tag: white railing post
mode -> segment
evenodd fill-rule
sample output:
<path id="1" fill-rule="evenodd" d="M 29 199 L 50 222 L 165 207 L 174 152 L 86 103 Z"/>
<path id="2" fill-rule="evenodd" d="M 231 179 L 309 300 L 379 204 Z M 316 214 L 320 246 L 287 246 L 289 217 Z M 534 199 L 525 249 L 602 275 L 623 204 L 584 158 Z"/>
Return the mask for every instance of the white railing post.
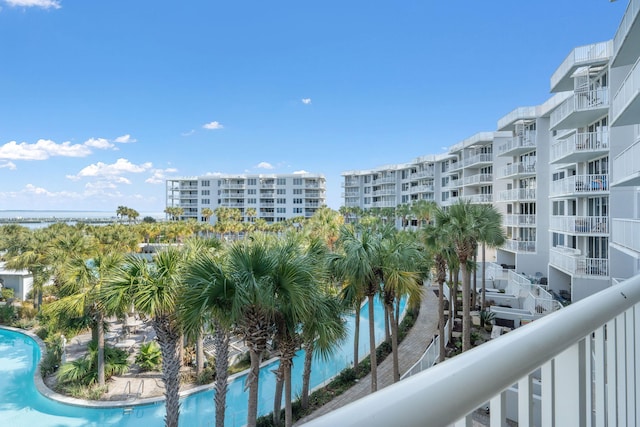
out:
<path id="1" fill-rule="evenodd" d="M 554 360 L 550 360 L 541 367 L 541 424 L 548 427 L 555 427 L 555 415 L 554 383 L 555 379 L 554 372 Z"/>
<path id="2" fill-rule="evenodd" d="M 490 427 L 508 427 L 506 420 L 506 412 L 507 408 L 506 397 L 506 391 L 504 391 L 493 397 L 490 401 Z"/>
<path id="3" fill-rule="evenodd" d="M 555 385 L 554 395 L 555 415 L 555 425 L 565 427 L 581 427 L 585 425 L 586 392 L 586 380 L 584 358 L 585 360 L 585 351 L 584 340 L 583 339 L 555 357 Z"/>
<path id="4" fill-rule="evenodd" d="M 527 375 L 518 382 L 518 427 L 533 427 L 534 425 L 533 415 L 532 384 L 532 375 Z"/>

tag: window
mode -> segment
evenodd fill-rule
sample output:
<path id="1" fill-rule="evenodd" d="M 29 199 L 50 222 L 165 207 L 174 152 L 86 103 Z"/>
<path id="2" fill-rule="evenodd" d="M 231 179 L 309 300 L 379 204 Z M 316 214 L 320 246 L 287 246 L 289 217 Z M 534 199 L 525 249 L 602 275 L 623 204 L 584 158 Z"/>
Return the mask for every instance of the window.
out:
<path id="1" fill-rule="evenodd" d="M 253 185 L 253 186 L 257 185 L 257 179 L 255 178 L 249 178 L 251 179 L 247 179 L 248 186 L 249 185 Z"/>
<path id="2" fill-rule="evenodd" d="M 303 213 L 303 208 L 293 208 L 293 213 L 295 214 L 299 214 Z"/>
<path id="3" fill-rule="evenodd" d="M 364 193 L 366 194 L 370 194 L 371 192 L 372 187 L 365 187 L 364 189 Z"/>
<path id="4" fill-rule="evenodd" d="M 280 195 L 285 195 L 286 193 L 286 189 L 282 188 L 278 188 L 277 190 L 277 194 Z"/>
<path id="5" fill-rule="evenodd" d="M 256 199 L 254 198 L 249 198 L 248 200 L 247 198 L 247 203 L 250 204 L 256 204 Z"/>
<path id="6" fill-rule="evenodd" d="M 277 185 L 286 185 L 286 178 L 277 178 Z"/>
<path id="7" fill-rule="evenodd" d="M 256 189 L 248 189 L 247 192 L 248 195 L 256 195 Z"/>
<path id="8" fill-rule="evenodd" d="M 210 186 L 210 180 L 203 180 L 202 182 L 201 180 L 201 184 L 203 187 L 207 187 Z"/>
<path id="9" fill-rule="evenodd" d="M 282 207 L 277 207 L 276 210 L 277 213 L 281 214 L 285 214 L 286 212 L 286 208 Z"/>
<path id="10" fill-rule="evenodd" d="M 302 180 L 303 182 L 302 178 L 294 178 L 293 181 L 293 185 L 302 185 Z"/>
<path id="11" fill-rule="evenodd" d="M 206 196 L 210 195 L 210 190 L 202 190 L 201 193 L 202 196 Z"/>
<path id="12" fill-rule="evenodd" d="M 302 199 L 300 198 L 294 198 L 293 200 L 293 204 L 302 204 Z"/>
<path id="13" fill-rule="evenodd" d="M 276 201 L 277 204 L 286 204 L 286 198 L 278 198 Z"/>
<path id="14" fill-rule="evenodd" d="M 293 189 L 293 194 L 296 195 L 302 195 L 303 193 L 302 194 L 302 189 Z"/>
<path id="15" fill-rule="evenodd" d="M 210 204 L 210 199 L 201 199 L 201 204 L 206 204 L 206 205 Z"/>

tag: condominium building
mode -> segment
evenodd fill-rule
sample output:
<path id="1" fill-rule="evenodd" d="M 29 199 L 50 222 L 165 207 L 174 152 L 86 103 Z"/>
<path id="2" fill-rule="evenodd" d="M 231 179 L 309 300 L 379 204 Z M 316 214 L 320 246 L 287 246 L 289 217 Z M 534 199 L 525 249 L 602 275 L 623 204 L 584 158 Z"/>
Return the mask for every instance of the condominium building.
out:
<path id="1" fill-rule="evenodd" d="M 632 1 L 613 40 L 574 48 L 550 78 L 551 96 L 543 105 L 517 108 L 498 120 L 496 131 L 479 133 L 450 147 L 446 154 L 420 157 L 407 164 L 389 165 L 369 170 L 344 172 L 344 206 L 361 208 L 392 207 L 422 199 L 435 200 L 440 206 L 447 206 L 461 199 L 479 203 L 493 203 L 502 212 L 507 241 L 496 253 L 496 262 L 529 275 L 547 278 L 549 289 L 577 301 L 640 272 L 640 96 L 640 29 L 637 1 Z"/>
<path id="2" fill-rule="evenodd" d="M 323 175 L 305 173 L 301 174 L 211 175 L 197 177 L 168 179 L 166 183 L 166 206 L 183 208 L 181 219 L 193 219 L 204 222 L 206 218 L 202 212 L 207 207 L 213 211 L 220 207 L 237 208 L 242 214 L 244 222 L 261 218 L 268 223 L 281 222 L 294 217 L 311 217 L 317 209 L 326 204 L 326 181 Z M 215 216 L 211 218 L 215 221 Z"/>

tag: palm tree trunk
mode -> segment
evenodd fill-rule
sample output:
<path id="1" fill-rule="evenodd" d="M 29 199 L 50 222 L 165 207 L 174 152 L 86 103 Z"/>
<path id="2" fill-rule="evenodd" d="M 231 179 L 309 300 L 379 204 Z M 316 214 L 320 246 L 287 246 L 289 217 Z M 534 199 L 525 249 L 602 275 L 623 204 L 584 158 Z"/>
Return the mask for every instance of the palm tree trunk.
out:
<path id="1" fill-rule="evenodd" d="M 105 337 L 104 330 L 104 315 L 100 310 L 96 317 L 97 346 L 97 358 L 98 380 L 99 387 L 103 387 L 105 384 L 105 364 L 104 345 L 105 347 L 104 338 Z"/>
<path id="2" fill-rule="evenodd" d="M 305 346 L 305 355 L 303 373 L 303 380 L 301 396 L 301 407 L 303 410 L 307 409 L 309 402 L 309 398 L 310 380 L 312 361 L 314 348 L 314 344 L 311 339 Z"/>
<path id="3" fill-rule="evenodd" d="M 292 406 L 292 393 L 291 374 L 291 370 L 292 362 L 289 358 L 286 363 L 284 367 L 284 373 L 285 395 L 285 427 L 292 427 L 293 423 Z"/>
<path id="4" fill-rule="evenodd" d="M 250 350 L 251 367 L 248 376 L 246 380 L 246 384 L 249 388 L 248 403 L 247 426 L 250 427 L 256 427 L 257 419 L 258 386 L 260 359 L 260 351 L 252 347 Z"/>
<path id="5" fill-rule="evenodd" d="M 281 358 L 277 369 L 273 371 L 276 377 L 276 383 L 274 395 L 274 406 L 272 415 L 273 423 L 274 427 L 279 427 L 281 419 L 281 410 L 282 398 L 284 383 L 284 372 L 285 368 L 283 360 Z"/>
<path id="6" fill-rule="evenodd" d="M 355 326 L 354 339 L 354 370 L 357 370 L 359 365 L 359 343 L 360 321 L 360 304 L 359 302 L 355 314 Z"/>
<path id="7" fill-rule="evenodd" d="M 471 346 L 470 336 L 471 324 L 470 307 L 471 303 L 470 296 L 470 274 L 467 268 L 466 263 L 461 260 L 462 280 L 463 317 L 462 328 L 462 352 L 469 350 Z"/>
<path id="8" fill-rule="evenodd" d="M 443 362 L 445 358 L 445 332 L 444 309 L 444 285 L 442 281 L 438 281 L 438 285 L 439 315 L 439 362 Z M 450 325 L 452 322 L 450 320 Z"/>
<path id="9" fill-rule="evenodd" d="M 474 259 L 473 278 L 473 286 L 471 294 L 471 307 L 474 311 L 476 306 L 477 283 L 477 255 L 474 254 L 473 261 Z"/>
<path id="10" fill-rule="evenodd" d="M 172 327 L 170 319 L 163 315 L 162 317 L 153 319 L 153 326 L 156 333 L 161 350 L 162 356 L 162 377 L 165 387 L 165 404 L 166 408 L 165 427 L 178 427 L 179 414 L 180 410 L 179 391 L 179 373 L 181 364 L 180 355 L 182 346 L 181 340 L 182 336 L 176 328 Z"/>
<path id="11" fill-rule="evenodd" d="M 229 352 L 229 336 L 227 332 L 218 322 L 214 320 L 215 331 L 214 336 L 214 343 L 216 354 L 215 366 L 216 374 L 216 378 L 214 387 L 215 395 L 214 395 L 216 427 L 224 427 L 225 422 L 226 397 L 228 384 Z"/>
<path id="12" fill-rule="evenodd" d="M 486 263 L 486 250 L 485 252 L 486 247 L 484 243 L 483 242 L 482 249 L 482 287 L 481 306 L 481 310 L 484 310 L 486 305 L 486 282 L 485 278 L 486 268 L 485 261 Z"/>
<path id="13" fill-rule="evenodd" d="M 393 312 L 385 303 L 384 308 L 384 322 L 385 340 L 386 342 L 390 342 L 391 337 L 390 324 L 390 318 L 393 314 L 392 315 Z"/>
<path id="14" fill-rule="evenodd" d="M 204 368 L 204 338 L 202 329 L 201 328 L 197 335 L 196 340 L 195 346 L 196 354 L 196 375 L 200 375 Z"/>
<path id="15" fill-rule="evenodd" d="M 393 301 L 391 307 L 388 307 L 388 311 L 391 313 L 390 320 L 392 330 L 391 339 L 392 350 L 393 358 L 393 383 L 399 381 L 400 377 L 399 369 L 398 352 L 398 327 L 397 323 L 393 314 Z"/>
<path id="16" fill-rule="evenodd" d="M 369 295 L 368 298 L 369 327 L 370 360 L 371 370 L 371 392 L 377 391 L 377 369 L 376 346 L 375 335 L 374 312 L 374 295 Z"/>

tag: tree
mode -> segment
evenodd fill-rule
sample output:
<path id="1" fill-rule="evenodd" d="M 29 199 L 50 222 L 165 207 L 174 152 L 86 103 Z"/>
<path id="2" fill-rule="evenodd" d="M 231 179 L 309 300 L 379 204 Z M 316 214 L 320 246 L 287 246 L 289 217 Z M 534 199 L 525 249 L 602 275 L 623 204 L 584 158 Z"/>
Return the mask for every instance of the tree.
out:
<path id="1" fill-rule="evenodd" d="M 180 219 L 180 217 L 184 214 L 184 210 L 182 207 L 176 206 L 171 206 L 173 207 L 169 207 L 165 208 L 164 212 L 169 216 L 172 221 L 176 221 Z"/>
<path id="2" fill-rule="evenodd" d="M 504 229 L 501 225 L 502 223 L 502 214 L 493 205 L 483 204 L 478 206 L 479 214 L 482 220 L 480 224 L 479 236 L 479 240 L 482 245 L 482 285 L 481 310 L 485 310 L 486 306 L 486 289 L 485 268 L 486 264 L 485 253 L 485 247 L 488 246 L 493 248 L 501 246 L 506 240 Z M 481 321 L 483 324 L 483 319 L 481 316 Z"/>
<path id="3" fill-rule="evenodd" d="M 178 315 L 178 297 L 183 291 L 182 277 L 185 256 L 178 248 L 168 248 L 155 255 L 152 263 L 140 258 L 129 256 L 124 265 L 115 271 L 107 286 L 103 287 L 102 300 L 110 313 L 132 305 L 136 311 L 149 317 L 162 353 L 162 376 L 165 387 L 165 401 L 166 409 L 165 426 L 170 427 L 177 427 L 180 412 L 179 389 L 179 372 L 181 364 L 180 355 L 182 330 Z"/>
<path id="4" fill-rule="evenodd" d="M 433 201 L 429 201 L 424 199 L 420 199 L 414 203 L 411 207 L 412 214 L 419 222 L 418 226 L 423 226 L 431 222 L 432 218 L 434 214 L 438 208 L 437 204 Z"/>

